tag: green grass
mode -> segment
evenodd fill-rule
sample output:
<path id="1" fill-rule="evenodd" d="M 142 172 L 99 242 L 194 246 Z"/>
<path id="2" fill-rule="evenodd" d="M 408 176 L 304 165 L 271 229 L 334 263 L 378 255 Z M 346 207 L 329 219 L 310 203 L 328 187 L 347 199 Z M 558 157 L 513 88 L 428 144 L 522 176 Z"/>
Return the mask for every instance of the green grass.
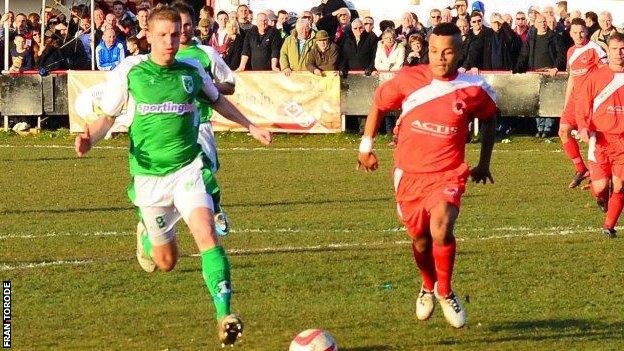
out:
<path id="1" fill-rule="evenodd" d="M 224 195 L 223 202 L 235 230 L 223 243 L 232 252 L 234 307 L 246 321 L 246 331 L 239 350 L 286 350 L 292 337 L 303 329 L 318 327 L 329 330 L 344 350 L 624 350 L 623 239 L 605 240 L 598 235 L 603 217 L 586 191 L 565 189 L 574 170 L 556 143 L 547 144 L 530 138 L 514 138 L 510 144 L 496 144 L 492 168 L 497 183 L 489 186 L 469 184 L 456 232 L 459 241 L 454 287 L 465 303 L 469 319 L 468 327 L 457 331 L 446 325 L 439 308 L 428 323 L 415 320 L 415 299 L 420 283 L 405 235 L 395 213 L 390 175 L 391 151 L 379 140 L 380 171 L 370 174 L 355 172 L 355 135 L 307 136 L 279 136 L 270 150 L 258 150 L 256 144 L 243 134 L 219 135 L 222 166 L 219 176 Z M 181 230 L 179 238 L 183 256 L 173 273 L 143 273 L 134 259 L 134 212 L 124 193 L 128 182 L 125 137 L 106 142 L 84 159 L 76 159 L 71 148 L 52 148 L 56 145 L 72 146 L 72 137 L 63 131 L 24 138 L 0 132 L 0 180 L 3 184 L 0 205 L 0 276 L 13 282 L 13 343 L 14 349 L 217 350 L 211 301 L 201 278 L 200 265 L 186 228 Z M 478 155 L 478 145 L 469 145 L 467 155 L 472 162 Z M 76 260 L 83 263 L 42 266 L 38 263 Z"/>

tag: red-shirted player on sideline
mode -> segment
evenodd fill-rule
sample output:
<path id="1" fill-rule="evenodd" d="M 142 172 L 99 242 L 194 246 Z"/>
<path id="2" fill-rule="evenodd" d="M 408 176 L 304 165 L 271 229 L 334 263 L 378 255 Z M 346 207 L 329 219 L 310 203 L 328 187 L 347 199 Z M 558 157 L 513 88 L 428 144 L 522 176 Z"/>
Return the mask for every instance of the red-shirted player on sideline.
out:
<path id="1" fill-rule="evenodd" d="M 460 329 L 466 322 L 465 311 L 451 288 L 451 278 L 455 259 L 456 243 L 453 231 L 466 181 L 470 175 L 475 182 L 494 182 L 489 168 L 495 137 L 495 117 L 499 113 L 492 90 L 481 76 L 458 73 L 457 62 L 461 53 L 461 35 L 459 29 L 452 23 L 439 24 L 433 31 L 429 43 L 429 64 L 405 68 L 392 79 L 382 84 L 376 91 L 375 98 L 368 116 L 358 156 L 358 168 L 373 172 L 378 166 L 377 156 L 372 152 L 373 139 L 386 111 L 402 109 L 402 114 L 397 123 L 398 144 L 394 152 L 394 183 L 398 213 L 412 240 L 413 255 L 422 277 L 423 283 L 416 302 L 417 317 L 421 320 L 426 320 L 432 315 L 437 297 L 448 324 Z M 479 164 L 471 170 L 465 162 L 465 141 L 469 132 L 468 125 L 473 118 L 482 118 L 482 145 Z"/>
<path id="2" fill-rule="evenodd" d="M 588 31 L 585 23 L 583 19 L 579 18 L 571 21 L 570 36 L 574 42 L 574 46 L 569 49 L 567 53 L 567 58 L 569 75 L 565 98 L 565 108 L 560 119 L 559 134 L 564 152 L 574 164 L 576 168 L 576 173 L 572 181 L 569 185 L 570 188 L 575 188 L 589 175 L 588 170 L 582 158 L 577 141 L 571 134 L 573 130 L 580 130 L 587 127 L 581 121 L 577 122 L 574 110 L 577 99 L 579 88 L 592 71 L 596 69 L 598 65 L 606 63 L 606 54 L 602 48 L 594 42 L 588 40 Z"/>
<path id="3" fill-rule="evenodd" d="M 576 107 L 577 120 L 586 119 L 589 131 L 585 128 L 579 132 L 582 140 L 588 142 L 590 132 L 595 135 L 595 145 L 590 143 L 588 159 L 595 161 L 590 167 L 591 186 L 594 194 L 606 194 L 610 179 L 612 183 L 612 193 L 609 198 L 606 216 L 602 231 L 605 236 L 612 238 L 616 236 L 615 226 L 624 206 L 623 180 L 624 176 L 624 34 L 618 33 L 610 36 L 608 43 L 608 58 L 609 64 L 601 67 L 592 73 L 583 84 L 579 100 Z"/>

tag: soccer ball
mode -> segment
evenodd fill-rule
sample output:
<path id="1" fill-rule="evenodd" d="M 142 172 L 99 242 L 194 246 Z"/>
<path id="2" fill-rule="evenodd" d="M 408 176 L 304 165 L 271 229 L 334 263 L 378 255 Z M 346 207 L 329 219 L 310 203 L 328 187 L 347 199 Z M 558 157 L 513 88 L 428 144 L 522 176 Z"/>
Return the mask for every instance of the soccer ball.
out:
<path id="1" fill-rule="evenodd" d="M 298 334 L 290 344 L 289 351 L 337 351 L 338 347 L 332 336 L 326 331 L 319 329 L 308 329 Z"/>

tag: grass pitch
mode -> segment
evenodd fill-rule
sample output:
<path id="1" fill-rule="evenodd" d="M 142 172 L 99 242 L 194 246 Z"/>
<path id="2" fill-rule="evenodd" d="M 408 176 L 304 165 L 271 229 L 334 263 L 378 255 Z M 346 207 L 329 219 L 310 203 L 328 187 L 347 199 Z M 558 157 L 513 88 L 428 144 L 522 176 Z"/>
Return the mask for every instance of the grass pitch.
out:
<path id="1" fill-rule="evenodd" d="M 279 135 L 271 149 L 260 148 L 241 133 L 218 136 L 222 168 L 218 176 L 223 189 L 223 204 L 233 224 L 233 233 L 223 241 L 233 265 L 234 308 L 247 322 L 240 350 L 286 350 L 293 336 L 303 329 L 318 327 L 331 331 L 342 350 L 553 350 L 557 349 L 624 350 L 623 239 L 605 240 L 598 234 L 603 217 L 586 191 L 566 189 L 574 170 L 557 145 L 523 137 L 496 146 L 492 166 L 495 185 L 469 185 L 456 231 L 458 250 L 454 287 L 468 312 L 468 326 L 460 331 L 447 326 L 438 307 L 431 320 L 419 323 L 415 316 L 415 300 L 420 283 L 407 239 L 395 214 L 390 173 L 391 155 L 383 140 L 378 143 L 381 168 L 373 174 L 355 172 L 356 137 L 345 135 L 300 137 Z M 134 212 L 125 195 L 128 178 L 125 137 L 106 142 L 84 159 L 75 158 L 72 138 L 63 132 L 24 138 L 0 133 L 0 178 L 3 186 L 0 207 L 0 277 L 13 283 L 13 348 L 23 350 L 63 349 L 168 350 L 221 349 L 216 340 L 212 306 L 187 229 L 181 229 L 179 237 L 183 256 L 173 273 L 144 273 L 135 261 Z M 468 145 L 468 158 L 475 163 L 479 145 Z"/>

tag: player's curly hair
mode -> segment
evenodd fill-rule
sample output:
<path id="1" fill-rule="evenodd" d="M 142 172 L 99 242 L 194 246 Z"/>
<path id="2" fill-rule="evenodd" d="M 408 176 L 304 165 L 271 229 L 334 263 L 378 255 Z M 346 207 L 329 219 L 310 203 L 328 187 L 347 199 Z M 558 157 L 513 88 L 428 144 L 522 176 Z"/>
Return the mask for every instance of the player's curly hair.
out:
<path id="1" fill-rule="evenodd" d="M 149 29 L 151 22 L 158 20 L 163 20 L 170 21 L 176 23 L 181 23 L 181 18 L 179 12 L 173 7 L 169 5 L 163 4 L 159 4 L 152 10 L 147 21 Z"/>

